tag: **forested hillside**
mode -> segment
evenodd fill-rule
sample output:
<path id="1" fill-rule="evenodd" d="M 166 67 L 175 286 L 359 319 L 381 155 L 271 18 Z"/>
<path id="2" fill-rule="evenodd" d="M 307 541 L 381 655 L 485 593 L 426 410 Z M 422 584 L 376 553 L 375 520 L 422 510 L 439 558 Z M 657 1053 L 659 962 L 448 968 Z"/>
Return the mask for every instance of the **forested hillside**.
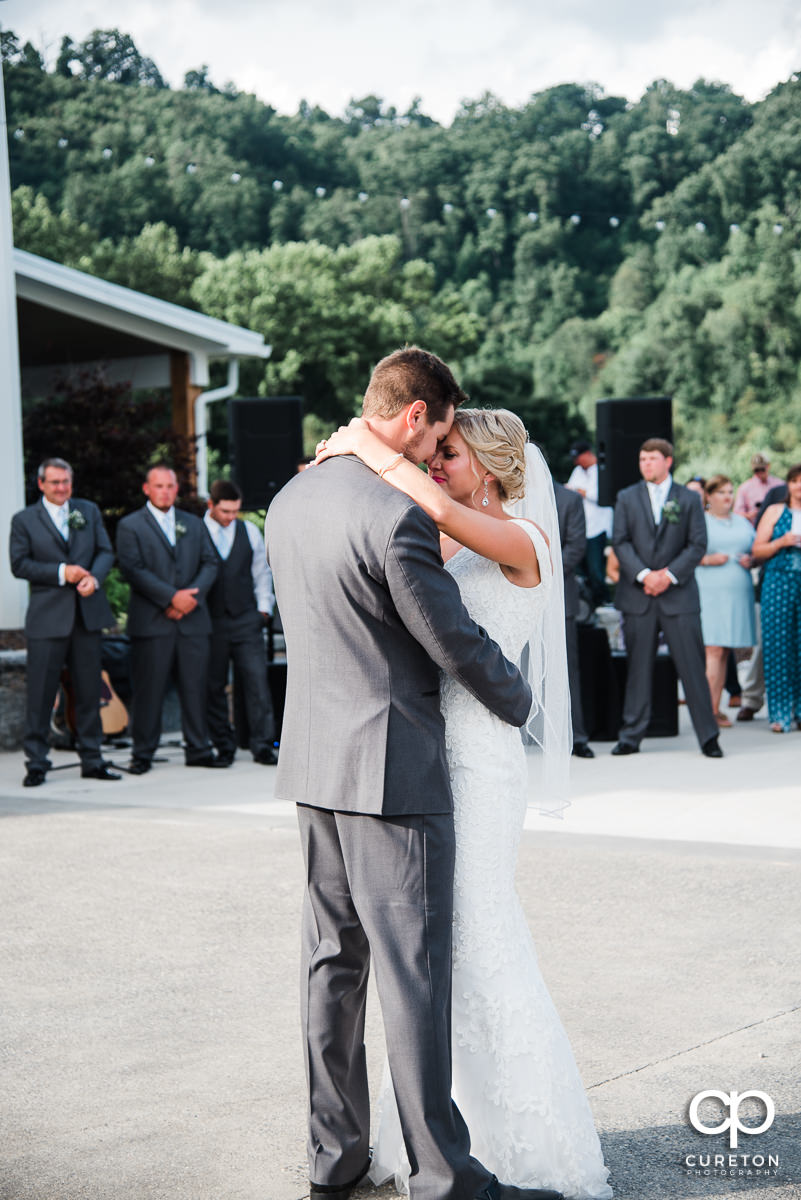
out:
<path id="1" fill-rule="evenodd" d="M 801 81 L 794 76 L 759 104 L 748 104 L 723 84 L 700 81 L 688 92 L 656 80 L 637 103 L 604 94 L 600 87 L 569 84 L 533 94 L 525 107 L 509 109 L 489 94 L 463 105 L 447 128 L 426 117 L 417 103 L 401 114 L 374 95 L 353 101 L 341 117 L 304 104 L 290 117 L 232 86 L 216 87 L 203 66 L 188 74 L 181 89 L 170 89 L 125 34 L 107 30 L 76 46 L 66 37 L 53 71 L 10 33 L 2 34 L 16 245 L 262 332 L 274 347 L 272 360 L 244 372 L 243 392 L 304 394 L 307 409 L 329 424 L 351 416 L 373 361 L 403 342 L 417 340 L 452 361 L 476 402 L 507 405 L 521 414 L 561 470 L 569 441 L 593 422 L 594 400 L 603 395 L 673 394 L 682 474 L 722 467 L 745 477 L 753 450 L 771 448 L 776 468 L 801 459 L 801 257 L 798 250 L 801 191 Z"/>

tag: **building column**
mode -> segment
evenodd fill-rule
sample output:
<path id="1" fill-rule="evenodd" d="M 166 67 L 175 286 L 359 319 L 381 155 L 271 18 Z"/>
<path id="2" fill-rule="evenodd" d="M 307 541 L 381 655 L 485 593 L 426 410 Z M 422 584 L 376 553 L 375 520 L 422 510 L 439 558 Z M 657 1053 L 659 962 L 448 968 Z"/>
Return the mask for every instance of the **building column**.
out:
<path id="1" fill-rule="evenodd" d="M 204 389 L 192 384 L 190 372 L 190 355 L 184 352 L 170 351 L 171 394 L 172 400 L 172 426 L 174 431 L 194 441 L 196 437 L 195 420 L 195 401 Z M 193 487 L 198 486 L 194 461 L 190 475 Z"/>
<path id="2" fill-rule="evenodd" d="M 6 115 L 2 71 L 0 62 L 0 426 L 4 430 L 0 442 L 0 511 L 8 521 L 12 514 L 24 506 L 24 471 L 22 437 L 20 376 L 10 191 L 10 177 L 7 147 Z M 5 550 L 0 556 L 0 630 L 20 629 L 23 625 L 27 598 L 27 585 L 13 577 Z M 9 530 L 3 529 L 4 539 Z"/>

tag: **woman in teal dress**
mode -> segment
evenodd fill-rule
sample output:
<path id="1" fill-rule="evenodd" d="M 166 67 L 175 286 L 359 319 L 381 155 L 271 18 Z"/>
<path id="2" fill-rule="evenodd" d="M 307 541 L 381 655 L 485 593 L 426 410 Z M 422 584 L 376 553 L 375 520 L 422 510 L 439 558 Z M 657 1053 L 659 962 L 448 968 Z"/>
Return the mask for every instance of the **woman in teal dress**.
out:
<path id="1" fill-rule="evenodd" d="M 754 537 L 754 529 L 748 520 L 731 512 L 734 496 L 732 480 L 719 473 L 708 479 L 704 486 L 705 516 L 707 531 L 707 551 L 695 572 L 700 595 L 702 631 L 706 655 L 706 671 L 713 707 L 719 726 L 728 727 L 732 724 L 720 711 L 720 701 L 725 679 L 728 654 L 731 649 L 751 648 L 756 642 L 756 630 L 753 586 L 750 572 L 751 562 L 750 552 Z"/>
<path id="2" fill-rule="evenodd" d="M 753 551 L 755 560 L 765 562 L 761 594 L 761 617 L 765 678 L 769 718 L 773 732 L 781 733 L 791 731 L 794 722 L 801 729 L 801 464 L 795 464 L 787 473 L 787 503 L 770 505 L 765 511 L 758 525 Z"/>

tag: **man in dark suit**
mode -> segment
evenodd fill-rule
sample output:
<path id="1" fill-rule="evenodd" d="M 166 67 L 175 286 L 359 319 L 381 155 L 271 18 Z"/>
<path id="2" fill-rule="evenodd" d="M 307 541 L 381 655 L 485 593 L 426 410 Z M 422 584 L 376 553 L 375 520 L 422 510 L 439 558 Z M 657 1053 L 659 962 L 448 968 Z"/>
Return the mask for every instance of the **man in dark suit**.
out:
<path id="1" fill-rule="evenodd" d="M 211 486 L 204 523 L 218 563 L 218 576 L 208 595 L 208 606 L 212 621 L 207 710 L 210 733 L 221 760 L 233 763 L 236 747 L 236 734 L 230 723 L 227 690 L 229 666 L 232 660 L 242 688 L 253 760 L 263 765 L 273 765 L 278 761 L 273 747 L 275 728 L 272 701 L 268 682 L 264 638 L 264 625 L 272 613 L 275 601 L 262 535 L 253 523 L 237 519 L 243 495 L 235 483 L 218 479 Z"/>
<path id="2" fill-rule="evenodd" d="M 615 605 L 623 614 L 628 663 L 622 723 L 613 755 L 636 754 L 650 718 L 653 668 L 660 628 L 663 632 L 683 687 L 693 725 L 704 756 L 722 758 L 717 736 L 718 730 L 705 673 L 705 658 L 700 619 L 700 602 L 694 571 L 706 551 L 706 529 L 702 507 L 696 494 L 672 480 L 673 446 L 665 440 L 652 437 L 640 447 L 639 466 L 643 481 L 620 491 L 615 508 L 613 545 L 620 563 L 620 579 L 616 589 Z"/>
<path id="3" fill-rule="evenodd" d="M 581 702 L 580 677 L 576 620 L 579 604 L 579 593 L 575 570 L 584 558 L 586 547 L 586 524 L 583 501 L 580 495 L 554 480 L 554 489 L 562 554 L 568 672 L 571 704 L 571 714 L 573 737 L 573 756 L 592 759 L 595 755 L 589 746 Z"/>
<path id="4" fill-rule="evenodd" d="M 172 668 L 176 667 L 186 766 L 212 767 L 221 765 L 211 749 L 206 716 L 206 694 L 211 622 L 205 598 L 217 575 L 217 561 L 200 518 L 174 507 L 178 486 L 174 471 L 163 463 L 149 469 L 143 488 L 147 504 L 118 523 L 117 552 L 121 571 L 132 586 L 127 624 L 131 643 L 133 757 L 128 769 L 136 775 L 148 772 L 160 739 L 162 706 Z"/>
<path id="5" fill-rule="evenodd" d="M 14 575 L 30 582 L 30 601 L 26 616 L 27 662 L 26 724 L 23 743 L 28 768 L 23 782 L 28 788 L 41 785 L 51 764 L 48 755 L 48 730 L 62 667 L 67 664 L 75 699 L 76 736 L 84 779 L 119 780 L 121 776 L 108 770 L 101 756 L 102 727 L 100 713 L 101 677 L 101 630 L 113 624 L 113 615 L 101 585 L 113 562 L 113 551 L 98 508 L 90 501 L 72 498 L 72 468 L 61 458 L 46 459 L 38 469 L 38 485 L 43 498 L 12 517 L 10 539 L 11 568 Z"/>

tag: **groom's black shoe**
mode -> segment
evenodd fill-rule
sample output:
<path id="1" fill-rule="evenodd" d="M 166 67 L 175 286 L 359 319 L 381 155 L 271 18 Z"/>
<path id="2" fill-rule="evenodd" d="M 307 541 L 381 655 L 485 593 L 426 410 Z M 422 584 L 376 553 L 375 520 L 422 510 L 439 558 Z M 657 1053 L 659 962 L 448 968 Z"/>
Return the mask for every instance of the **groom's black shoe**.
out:
<path id="1" fill-rule="evenodd" d="M 530 1188 L 519 1188 L 501 1183 L 494 1177 L 491 1182 L 476 1196 L 475 1200 L 564 1200 L 563 1193 L 554 1190 Z"/>
<path id="2" fill-rule="evenodd" d="M 611 754 L 615 756 L 625 756 L 635 754 L 639 752 L 639 747 L 624 741 L 619 741 L 612 750 Z"/>
<path id="3" fill-rule="evenodd" d="M 367 1174 L 370 1167 L 369 1159 L 361 1172 L 353 1179 L 344 1184 L 330 1185 L 323 1185 L 310 1183 L 310 1191 L 309 1200 L 349 1200 L 353 1191 Z"/>

